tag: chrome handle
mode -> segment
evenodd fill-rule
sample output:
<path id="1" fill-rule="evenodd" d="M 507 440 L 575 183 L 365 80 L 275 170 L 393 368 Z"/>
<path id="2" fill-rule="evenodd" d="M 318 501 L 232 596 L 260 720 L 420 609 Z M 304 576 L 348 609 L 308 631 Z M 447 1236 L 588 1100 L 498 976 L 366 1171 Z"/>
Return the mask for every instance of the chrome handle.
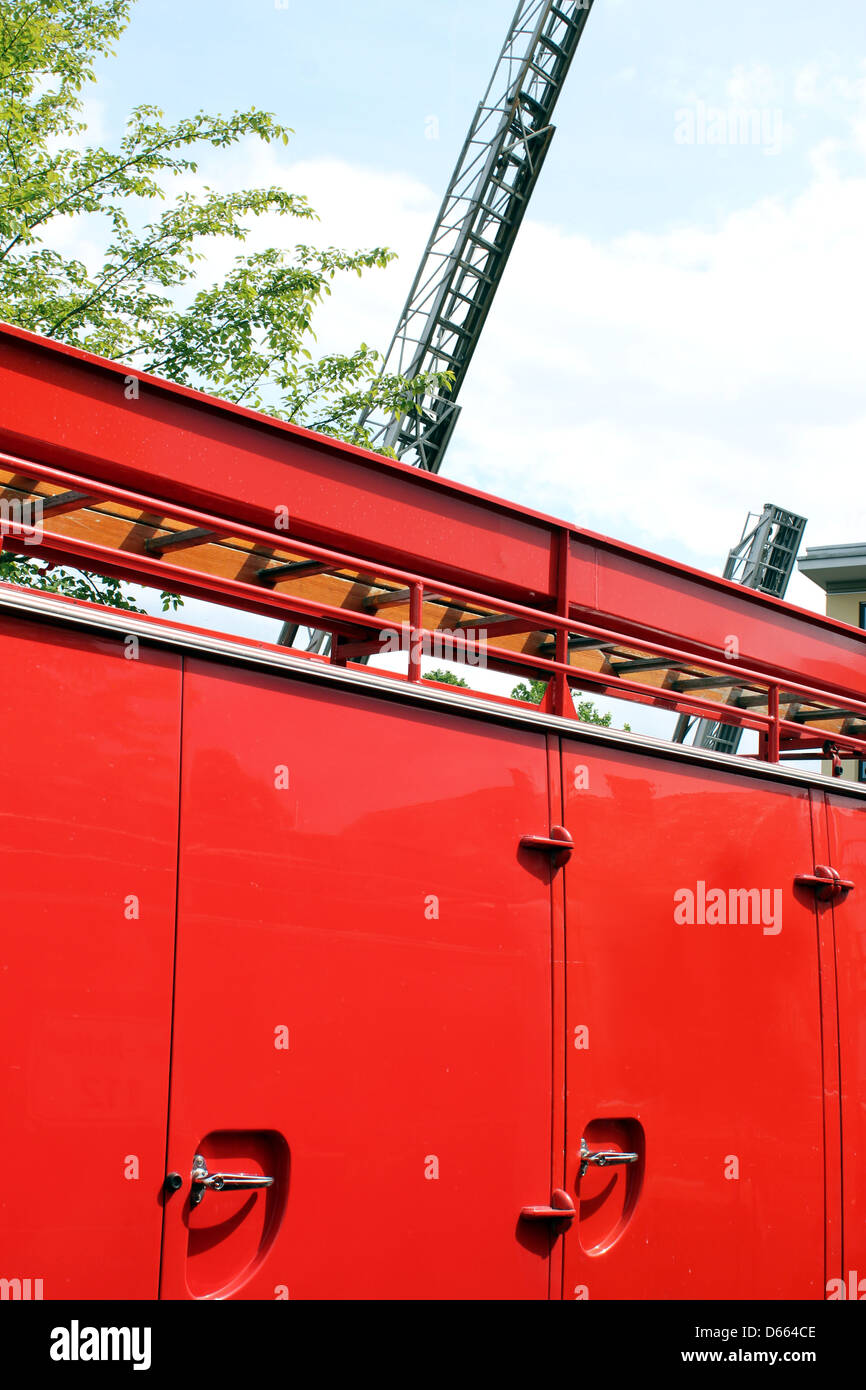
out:
<path id="1" fill-rule="evenodd" d="M 634 1152 L 624 1152 L 609 1150 L 590 1151 L 586 1143 L 585 1137 L 581 1137 L 579 1177 L 583 1178 L 589 1164 L 600 1167 L 610 1166 L 620 1164 L 630 1164 L 638 1161 L 639 1155 Z"/>
<path id="2" fill-rule="evenodd" d="M 209 1173 L 203 1156 L 198 1154 L 194 1156 L 191 1174 L 192 1187 L 190 1202 L 192 1206 L 197 1205 L 202 1200 L 205 1190 L 209 1189 L 215 1191 L 266 1188 L 273 1185 L 275 1179 L 270 1176 L 235 1173 Z"/>

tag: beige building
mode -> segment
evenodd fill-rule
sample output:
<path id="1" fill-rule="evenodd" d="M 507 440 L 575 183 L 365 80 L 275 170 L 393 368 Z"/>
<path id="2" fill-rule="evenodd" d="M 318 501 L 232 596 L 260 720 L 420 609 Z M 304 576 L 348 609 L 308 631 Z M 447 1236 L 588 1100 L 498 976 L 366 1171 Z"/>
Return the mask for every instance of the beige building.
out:
<path id="1" fill-rule="evenodd" d="M 866 628 L 866 543 L 809 547 L 798 561 L 800 571 L 825 591 L 826 597 L 826 611 L 828 616 L 856 627 Z M 844 776 L 866 782 L 866 759 L 858 764 L 847 759 L 844 764 Z M 829 775 L 830 767 L 825 763 L 823 770 Z"/>

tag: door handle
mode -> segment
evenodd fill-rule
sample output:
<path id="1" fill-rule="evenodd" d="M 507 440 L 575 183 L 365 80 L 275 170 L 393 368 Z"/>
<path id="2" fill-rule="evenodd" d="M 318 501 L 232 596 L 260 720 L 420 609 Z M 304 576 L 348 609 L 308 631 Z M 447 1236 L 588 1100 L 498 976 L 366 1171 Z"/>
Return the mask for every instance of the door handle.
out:
<path id="1" fill-rule="evenodd" d="M 553 858 L 555 867 L 560 867 L 570 858 L 574 847 L 574 841 L 569 831 L 564 826 L 554 825 L 551 829 L 550 836 L 541 836 L 527 835 L 520 838 L 520 848 L 551 854 Z"/>
<path id="2" fill-rule="evenodd" d="M 813 889 L 818 900 L 824 902 L 843 899 L 855 886 L 854 881 L 842 879 L 837 870 L 830 866 L 816 864 L 814 873 L 797 875 L 794 881 L 799 886 Z"/>
<path id="3" fill-rule="evenodd" d="M 579 1156 L 580 1160 L 579 1177 L 582 1178 L 590 1164 L 601 1167 L 634 1163 L 638 1161 L 639 1155 L 635 1152 L 624 1152 L 613 1150 L 589 1150 L 584 1136 L 582 1137 Z"/>
<path id="4" fill-rule="evenodd" d="M 559 1220 L 570 1221 L 574 1219 L 576 1212 L 573 1200 L 567 1192 L 562 1189 L 556 1189 L 552 1194 L 550 1206 L 528 1206 L 521 1209 L 520 1215 L 523 1220 Z"/>
<path id="5" fill-rule="evenodd" d="M 206 1190 L 220 1191 L 227 1190 L 243 1190 L 271 1187 L 275 1179 L 270 1176 L 235 1173 L 209 1173 L 203 1156 L 198 1154 L 194 1156 L 191 1174 L 192 1187 L 189 1205 L 194 1206 L 200 1203 Z"/>

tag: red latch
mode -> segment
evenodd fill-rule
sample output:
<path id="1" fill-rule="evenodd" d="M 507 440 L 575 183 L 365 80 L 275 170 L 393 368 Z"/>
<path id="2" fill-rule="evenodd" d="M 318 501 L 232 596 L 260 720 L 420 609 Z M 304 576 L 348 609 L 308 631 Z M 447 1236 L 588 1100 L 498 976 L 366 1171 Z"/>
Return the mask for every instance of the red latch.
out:
<path id="1" fill-rule="evenodd" d="M 554 867 L 560 867 L 567 862 L 573 852 L 574 844 L 572 836 L 566 828 L 555 824 L 551 828 L 550 837 L 529 835 L 521 837 L 519 844 L 521 848 L 548 853 L 553 857 Z"/>
<path id="2" fill-rule="evenodd" d="M 522 1219 L 531 1220 L 559 1220 L 570 1221 L 574 1219 L 576 1212 L 573 1200 L 567 1192 L 562 1189 L 556 1189 L 552 1194 L 550 1206 L 528 1206 L 521 1209 L 520 1215 Z"/>
<path id="3" fill-rule="evenodd" d="M 795 883 L 799 886 L 813 889 L 818 901 L 828 902 L 835 901 L 843 901 L 847 895 L 855 886 L 854 881 L 842 879 L 838 872 L 832 867 L 820 864 L 815 866 L 814 874 L 804 874 L 795 876 Z"/>

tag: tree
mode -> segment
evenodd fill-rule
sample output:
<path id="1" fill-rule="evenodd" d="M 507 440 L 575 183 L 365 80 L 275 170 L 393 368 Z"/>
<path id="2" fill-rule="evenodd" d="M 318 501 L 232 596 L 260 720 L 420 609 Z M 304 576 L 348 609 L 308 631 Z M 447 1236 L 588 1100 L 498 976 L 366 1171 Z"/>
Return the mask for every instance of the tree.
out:
<path id="1" fill-rule="evenodd" d="M 601 727 L 611 727 L 612 715 L 610 711 L 602 714 L 591 699 L 576 699 L 575 706 L 578 720 Z M 521 682 L 511 690 L 511 698 L 536 704 L 540 704 L 544 697 L 548 683 L 540 678 L 529 683 Z M 624 731 L 631 732 L 630 724 L 624 724 Z M 573 698 L 579 693 L 572 691 Z"/>
<path id="2" fill-rule="evenodd" d="M 540 704 L 544 697 L 547 687 L 547 682 L 538 678 L 529 683 L 521 682 L 512 689 L 510 698 L 536 704 Z"/>
<path id="3" fill-rule="evenodd" d="M 424 673 L 424 679 L 431 681 L 435 681 L 446 684 L 466 688 L 470 688 L 466 680 L 443 668 L 438 668 Z"/>
<path id="4" fill-rule="evenodd" d="M 3 0 L 0 9 L 0 319 L 206 391 L 354 443 L 370 445 L 369 434 L 355 423 L 362 408 L 409 409 L 427 389 L 447 389 L 453 374 L 425 374 L 409 382 L 400 376 L 377 377 L 382 355 L 363 342 L 353 352 L 313 358 L 313 314 L 338 274 L 385 267 L 394 257 L 386 247 L 352 251 L 307 245 L 240 254 L 221 283 L 200 283 L 201 243 L 227 237 L 242 246 L 254 218 L 266 212 L 310 223 L 317 216 L 305 197 L 276 186 L 227 193 L 211 188 L 169 196 L 172 179 L 196 173 L 201 150 L 221 150 L 248 138 L 287 144 L 291 131 L 270 114 L 253 108 L 224 117 L 200 113 L 168 124 L 157 106 L 140 106 L 131 112 L 123 135 L 113 149 L 87 144 L 81 92 L 128 23 L 133 0 Z M 135 609 L 116 581 L 48 570 L 31 560 L 0 556 L 0 578 Z M 60 253 L 51 235 L 66 220 L 85 216 L 103 228 L 103 245 L 93 264 Z"/>

